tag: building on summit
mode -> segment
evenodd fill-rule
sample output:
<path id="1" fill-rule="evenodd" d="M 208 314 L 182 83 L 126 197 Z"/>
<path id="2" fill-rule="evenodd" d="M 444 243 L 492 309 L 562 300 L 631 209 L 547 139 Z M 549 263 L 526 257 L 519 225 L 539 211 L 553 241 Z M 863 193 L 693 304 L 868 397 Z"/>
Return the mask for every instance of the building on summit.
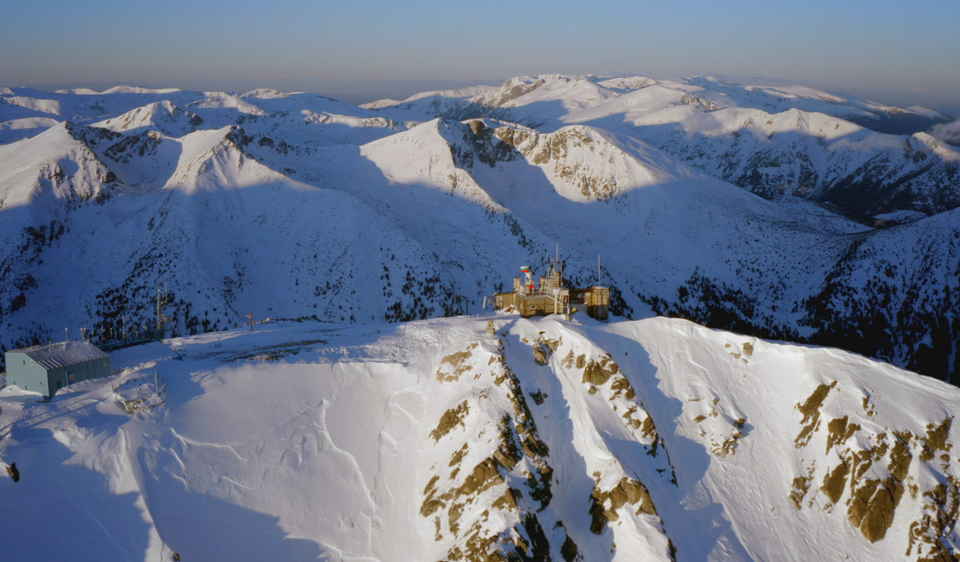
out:
<path id="1" fill-rule="evenodd" d="M 607 321 L 609 313 L 610 291 L 608 287 L 595 286 L 588 288 L 563 288 L 562 274 L 553 267 L 547 277 L 539 277 L 539 288 L 535 285 L 530 267 L 524 265 L 521 269 L 522 277 L 514 278 L 514 292 L 495 294 L 495 309 L 500 310 L 515 309 L 523 317 L 553 314 L 570 314 L 572 306 L 580 307 L 591 317 L 599 320 Z"/>

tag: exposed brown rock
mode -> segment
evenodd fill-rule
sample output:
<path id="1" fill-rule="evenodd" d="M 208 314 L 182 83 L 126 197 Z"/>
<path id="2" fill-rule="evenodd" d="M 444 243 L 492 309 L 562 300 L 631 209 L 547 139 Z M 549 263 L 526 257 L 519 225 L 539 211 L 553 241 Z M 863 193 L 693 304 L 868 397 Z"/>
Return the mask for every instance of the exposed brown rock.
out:
<path id="1" fill-rule="evenodd" d="M 468 445 L 465 443 L 459 450 L 455 452 L 451 458 L 450 462 L 448 466 L 453 467 L 459 465 L 462 460 L 466 454 L 468 450 Z"/>
<path id="2" fill-rule="evenodd" d="M 444 357 L 441 362 L 441 367 L 436 374 L 438 380 L 442 382 L 450 382 L 458 380 L 461 375 L 471 370 L 472 366 L 463 363 L 472 356 L 472 350 L 476 348 L 479 344 L 475 341 L 465 349 Z M 449 365 L 452 371 L 445 373 L 444 365 Z"/>
<path id="3" fill-rule="evenodd" d="M 743 437 L 743 433 L 739 431 L 735 431 L 721 443 L 712 442 L 712 452 L 720 457 L 725 457 L 729 455 L 734 455 L 738 444 L 739 439 Z"/>
<path id="4" fill-rule="evenodd" d="M 848 416 L 831 420 L 828 424 L 828 434 L 827 439 L 826 452 L 836 445 L 841 445 L 847 441 L 855 432 L 861 429 L 859 424 L 852 423 L 848 423 Z"/>
<path id="5" fill-rule="evenodd" d="M 517 499 L 522 496 L 519 491 L 513 488 L 508 488 L 499 498 L 492 503 L 492 507 L 503 510 L 516 511 L 518 510 Z"/>
<path id="6" fill-rule="evenodd" d="M 923 493 L 923 516 L 911 524 L 909 531 L 909 544 L 905 555 L 910 556 L 915 547 L 917 552 L 917 562 L 957 562 L 960 558 L 960 553 L 953 552 L 943 539 L 955 530 L 960 512 L 960 491 L 957 480 L 948 476 L 946 481 Z"/>
<path id="7" fill-rule="evenodd" d="M 850 502 L 848 513 L 848 518 L 854 526 L 860 529 L 865 538 L 872 542 L 876 542 L 884 538 L 893 521 L 895 510 L 899 503 L 903 493 L 903 484 L 891 478 L 881 480 L 869 480 L 856 490 Z"/>
<path id="8" fill-rule="evenodd" d="M 608 521 L 618 521 L 619 516 L 615 511 L 628 504 L 638 506 L 637 514 L 644 513 L 649 515 L 658 516 L 657 511 L 646 487 L 638 481 L 624 476 L 617 486 L 608 491 L 603 491 L 595 487 L 591 497 L 591 505 L 589 512 L 592 518 L 591 525 L 591 531 L 595 534 L 601 534 Z"/>
<path id="9" fill-rule="evenodd" d="M 627 400 L 633 399 L 636 395 L 625 376 L 620 375 L 614 377 L 613 383 L 611 385 L 611 390 L 613 390 L 615 396 L 624 396 Z"/>
<path id="10" fill-rule="evenodd" d="M 803 418 L 801 422 L 802 428 L 795 441 L 796 447 L 801 448 L 807 444 L 810 438 L 819 425 L 820 417 L 819 409 L 830 390 L 836 386 L 837 382 L 833 381 L 830 385 L 822 384 L 818 386 L 804 404 L 797 404 L 798 410 L 803 414 Z"/>
<path id="11" fill-rule="evenodd" d="M 585 384 L 591 384 L 601 386 L 607 383 L 611 376 L 616 375 L 619 371 L 619 366 L 607 355 L 603 355 L 599 361 L 590 361 L 583 366 L 584 371 L 582 381 Z M 578 357 L 578 368 L 580 362 Z"/>
<path id="12" fill-rule="evenodd" d="M 952 424 L 952 417 L 946 417 L 936 428 L 933 423 L 928 424 L 926 437 L 923 441 L 923 449 L 920 454 L 920 460 L 925 462 L 933 459 L 937 451 L 949 451 L 953 446 L 945 441 L 949 438 L 949 434 Z"/>
<path id="13" fill-rule="evenodd" d="M 825 477 L 824 483 L 821 489 L 835 505 L 841 498 L 845 488 L 849 471 L 849 466 L 846 462 L 842 462 L 836 468 Z"/>
<path id="14" fill-rule="evenodd" d="M 540 439 L 519 380 L 509 369 L 502 351 L 504 344 L 501 340 L 501 351 L 492 357 L 488 365 L 494 369 L 490 375 L 498 387 L 488 388 L 484 392 L 495 392 L 510 401 L 511 407 L 501 417 L 496 428 L 497 448 L 460 482 L 453 481 L 470 449 L 466 443 L 452 455 L 449 466 L 454 469 L 449 476 L 448 489 L 438 488 L 442 477 L 434 477 L 425 489 L 421 515 L 432 518 L 436 528 L 436 540 L 443 540 L 443 526 L 447 526 L 456 544 L 447 553 L 447 560 L 489 561 L 550 560 L 550 546 L 535 514 L 531 509 L 531 499 L 538 511 L 546 508 L 552 498 L 551 487 L 554 472 L 545 459 L 549 449 Z M 462 422 L 469 411 L 469 402 L 465 401 L 444 414 L 435 432 L 440 438 Z M 490 528 L 491 513 L 499 510 L 519 514 L 520 520 L 512 529 Z M 475 502 L 489 502 L 482 516 L 473 515 L 468 519 L 468 513 L 477 513 Z M 554 529 L 550 535 L 561 541 L 568 537 Z"/>
<path id="15" fill-rule="evenodd" d="M 430 436 L 437 441 L 451 431 L 455 426 L 459 425 L 463 426 L 463 419 L 469 412 L 469 405 L 466 399 L 455 408 L 447 410 L 443 415 L 436 429 L 430 432 Z"/>
<path id="16" fill-rule="evenodd" d="M 534 359 L 538 365 L 543 366 L 547 365 L 548 361 L 548 347 L 538 345 L 533 347 Z"/>
<path id="17" fill-rule="evenodd" d="M 896 480 L 902 482 L 906 479 L 913 456 L 910 451 L 909 445 L 912 435 L 908 432 L 899 433 L 893 432 L 896 439 L 890 454 L 890 461 L 888 469 L 892 477 Z"/>
<path id="18" fill-rule="evenodd" d="M 810 487 L 811 476 L 800 476 L 793 479 L 793 489 L 789 496 L 790 499 L 798 510 L 801 509 L 803 500 Z"/>
<path id="19" fill-rule="evenodd" d="M 444 505 L 440 500 L 436 499 L 435 500 L 436 490 L 435 486 L 440 476 L 435 475 L 430 481 L 424 490 L 425 499 L 421 507 L 420 512 L 423 517 L 428 517 L 434 513 Z"/>

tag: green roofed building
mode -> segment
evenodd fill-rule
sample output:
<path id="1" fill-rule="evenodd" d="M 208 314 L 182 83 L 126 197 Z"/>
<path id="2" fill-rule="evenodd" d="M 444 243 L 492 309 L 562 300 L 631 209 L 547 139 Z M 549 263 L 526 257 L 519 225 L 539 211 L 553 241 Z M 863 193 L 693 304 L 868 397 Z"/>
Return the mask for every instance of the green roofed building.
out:
<path id="1" fill-rule="evenodd" d="M 51 398 L 60 389 L 80 381 L 108 376 L 111 374 L 109 356 L 98 348 L 86 341 L 69 341 L 8 351 L 5 354 L 8 385 L 14 385 L 23 390 L 38 392 Z"/>

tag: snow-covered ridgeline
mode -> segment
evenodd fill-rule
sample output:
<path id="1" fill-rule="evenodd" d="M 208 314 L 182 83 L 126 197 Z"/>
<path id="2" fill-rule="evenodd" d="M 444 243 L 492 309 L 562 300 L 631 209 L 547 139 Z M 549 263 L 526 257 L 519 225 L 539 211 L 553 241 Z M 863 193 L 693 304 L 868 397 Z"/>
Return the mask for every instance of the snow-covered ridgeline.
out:
<path id="1" fill-rule="evenodd" d="M 613 285 L 616 313 L 640 316 L 651 310 L 737 330 L 784 339 L 840 345 L 945 379 L 955 371 L 959 330 L 954 281 L 960 274 L 956 216 L 949 211 L 922 218 L 952 205 L 956 151 L 926 135 L 886 136 L 851 123 L 903 114 L 939 119 L 927 111 L 906 111 L 785 84 L 735 82 L 714 77 L 659 81 L 639 77 L 545 76 L 513 78 L 500 86 L 425 95 L 372 110 L 311 94 L 257 90 L 244 94 L 120 88 L 105 93 L 2 90 L 2 96 L 35 100 L 0 107 L 0 159 L 13 163 L 0 168 L 0 274 L 13 281 L 0 287 L 0 344 L 9 348 L 45 339 L 67 327 L 117 331 L 121 322 L 140 325 L 150 321 L 158 276 L 177 294 L 173 323 L 178 335 L 234 326 L 246 315 L 370 322 L 429 317 L 480 306 L 484 296 L 509 283 L 519 264 L 532 264 L 541 273 L 559 243 L 573 284 L 592 283 L 597 254 L 603 255 L 605 281 Z M 831 202 L 861 215 L 888 210 L 865 226 L 798 197 Z M 778 201 L 772 204 L 711 176 L 725 178 Z M 504 116 L 539 128 L 495 119 Z"/>
<path id="2" fill-rule="evenodd" d="M 260 324 L 254 332 L 239 330 L 179 339 L 114 353 L 118 376 L 78 384 L 44 404 L 12 388 L 0 392 L 0 461 L 18 466 L 21 481 L 0 478 L 6 499 L 0 510 L 10 532 L 3 551 L 10 556 L 102 560 L 171 560 L 174 551 L 183 559 L 478 560 L 516 556 L 548 560 L 722 560 L 929 560 L 955 549 L 959 470 L 952 419 L 960 404 L 957 388 L 838 350 L 773 343 L 664 318 L 601 324 L 499 316 L 355 327 L 309 322 Z M 131 415 L 115 401 L 116 393 L 150 392 L 157 372 L 166 384 L 165 404 Z"/>

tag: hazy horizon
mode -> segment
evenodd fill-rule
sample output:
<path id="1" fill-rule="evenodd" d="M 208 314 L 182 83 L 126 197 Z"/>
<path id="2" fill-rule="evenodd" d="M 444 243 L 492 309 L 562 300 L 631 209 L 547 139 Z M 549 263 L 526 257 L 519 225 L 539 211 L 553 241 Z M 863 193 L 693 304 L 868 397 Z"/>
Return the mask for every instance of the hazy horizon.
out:
<path id="1" fill-rule="evenodd" d="M 244 0 L 229 3 L 214 0 L 198 5 L 177 0 L 161 4 L 101 0 L 82 4 L 40 0 L 8 6 L 0 26 L 0 85 L 39 87 L 136 85 L 201 90 L 244 91 L 258 87 L 314 92 L 356 103 L 387 97 L 403 97 L 426 90 L 495 82 L 518 75 L 549 74 L 643 75 L 659 79 L 710 74 L 772 77 L 898 106 L 922 105 L 954 116 L 960 113 L 960 36 L 954 29 L 960 18 L 960 3 L 950 0 L 923 0 L 910 4 L 889 0 L 830 2 L 818 0 L 790 5 L 749 0 L 733 0 L 720 6 L 707 0 L 683 0 L 665 5 L 606 0 L 588 4 L 563 0 L 463 2 L 362 0 L 350 3 L 286 0 L 266 4 Z"/>
<path id="2" fill-rule="evenodd" d="M 23 87 L 52 92 L 57 90 L 86 88 L 102 91 L 118 86 L 129 86 L 155 89 L 172 88 L 194 91 L 222 91 L 240 94 L 259 88 L 272 88 L 286 93 L 297 92 L 315 93 L 356 105 L 389 98 L 401 100 L 419 93 L 436 90 L 456 89 L 479 85 L 497 85 L 512 77 L 470 80 L 464 79 L 381 80 L 371 81 L 359 80 L 289 79 L 265 81 L 250 78 L 217 82 L 211 86 L 205 86 L 201 83 L 175 84 L 114 81 L 110 82 L 79 82 L 36 84 L 0 84 L 0 87 L 18 88 Z M 865 87 L 846 87 L 812 81 L 792 80 L 779 77 L 752 77 L 758 79 L 775 80 L 808 85 L 833 93 L 843 94 L 898 107 L 921 106 L 938 111 L 949 117 L 960 118 L 960 101 L 925 92 Z M 652 76 L 645 74 L 640 75 L 663 80 L 677 77 Z M 728 77 L 732 79 L 743 79 L 746 77 Z M 698 74 L 705 76 L 711 73 Z"/>

